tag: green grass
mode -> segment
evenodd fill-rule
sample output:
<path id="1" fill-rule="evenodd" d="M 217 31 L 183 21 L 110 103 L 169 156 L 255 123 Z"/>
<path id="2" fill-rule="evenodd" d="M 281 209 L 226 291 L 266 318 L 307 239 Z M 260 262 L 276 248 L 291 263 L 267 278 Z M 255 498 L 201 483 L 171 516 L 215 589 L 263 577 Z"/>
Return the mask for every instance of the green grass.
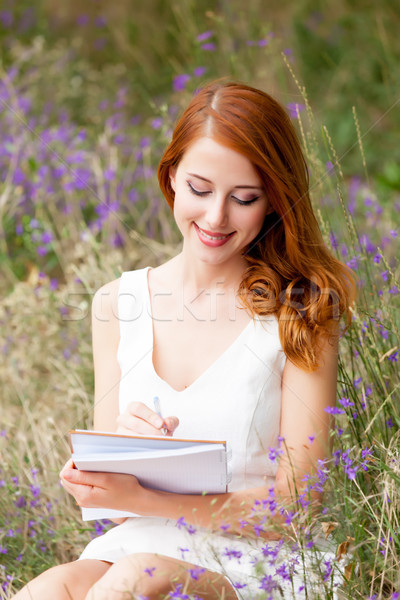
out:
<path id="1" fill-rule="evenodd" d="M 400 588 L 398 563 L 400 558 L 399 353 L 399 269 L 400 175 L 395 138 L 398 121 L 398 16 L 390 1 L 371 6 L 343 1 L 314 6 L 304 0 L 291 9 L 288 2 L 272 13 L 260 2 L 250 1 L 247 12 L 236 3 L 208 3 L 201 11 L 197 3 L 151 3 L 132 17 L 127 1 L 113 15 L 99 2 L 98 15 L 88 11 L 90 26 L 75 24 L 80 11 L 77 3 L 67 3 L 54 24 L 50 7 L 38 1 L 36 23 L 18 34 L 18 26 L 28 3 L 9 4 L 15 23 L 0 30 L 3 43 L 0 123 L 3 153 L 0 157 L 0 261 L 2 298 L 0 316 L 2 332 L 0 458 L 0 583 L 3 597 L 49 566 L 75 558 L 95 532 L 91 525 L 81 523 L 79 510 L 59 487 L 57 474 L 68 457 L 67 431 L 72 427 L 91 427 L 93 385 L 89 309 L 94 290 L 124 270 L 161 263 L 179 250 L 179 235 L 157 186 L 155 168 L 176 116 L 202 81 L 229 74 L 269 91 L 285 104 L 299 103 L 297 125 L 310 164 L 312 197 L 327 246 L 358 273 L 361 284 L 352 324 L 341 344 L 338 389 L 338 414 L 334 415 L 333 456 L 315 477 L 325 491 L 323 510 L 318 516 L 304 516 L 301 544 L 307 544 L 307 528 L 323 529 L 333 522 L 330 543 L 345 552 L 346 582 L 341 593 L 344 599 L 393 598 Z M 326 565 L 311 587 L 325 584 Z M 99 36 L 108 39 L 104 49 L 92 45 Z M 92 25 L 103 9 L 107 24 Z M 198 41 L 197 34 L 213 31 L 208 40 Z M 214 43 L 216 50 L 203 50 L 203 43 Z M 174 80 L 185 73 L 188 81 Z M 330 598 L 327 588 L 319 595 Z"/>

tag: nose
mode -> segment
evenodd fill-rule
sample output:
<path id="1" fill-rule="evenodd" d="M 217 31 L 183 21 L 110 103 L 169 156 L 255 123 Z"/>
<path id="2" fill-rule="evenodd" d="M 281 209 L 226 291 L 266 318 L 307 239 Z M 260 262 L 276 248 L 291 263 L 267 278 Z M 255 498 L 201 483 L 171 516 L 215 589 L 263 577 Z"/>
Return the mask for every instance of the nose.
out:
<path id="1" fill-rule="evenodd" d="M 225 227 L 228 221 L 228 204 L 226 198 L 222 197 L 214 197 L 209 204 L 206 216 L 206 218 L 208 225 L 212 231 L 218 231 L 218 228 L 222 228 Z"/>

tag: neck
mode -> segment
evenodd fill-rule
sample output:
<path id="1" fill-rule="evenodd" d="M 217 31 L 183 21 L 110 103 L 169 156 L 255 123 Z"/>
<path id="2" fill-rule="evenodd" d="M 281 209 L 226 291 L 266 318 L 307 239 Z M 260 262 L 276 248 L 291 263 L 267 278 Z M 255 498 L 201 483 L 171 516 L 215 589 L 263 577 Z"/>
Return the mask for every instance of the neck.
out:
<path id="1" fill-rule="evenodd" d="M 184 288 L 194 294 L 198 294 L 205 290 L 210 290 L 214 289 L 223 290 L 237 290 L 242 279 L 247 265 L 245 259 L 240 256 L 237 260 L 215 265 L 194 260 L 183 251 L 176 257 L 177 263 L 176 265 L 179 270 L 182 278 L 181 280 Z"/>

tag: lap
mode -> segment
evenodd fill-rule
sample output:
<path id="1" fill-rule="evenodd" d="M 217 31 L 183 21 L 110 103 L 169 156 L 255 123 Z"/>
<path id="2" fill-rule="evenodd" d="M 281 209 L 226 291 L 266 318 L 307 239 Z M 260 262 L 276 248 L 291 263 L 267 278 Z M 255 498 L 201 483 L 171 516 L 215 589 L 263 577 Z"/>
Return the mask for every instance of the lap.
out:
<path id="1" fill-rule="evenodd" d="M 180 591 L 184 594 L 195 594 L 198 598 L 208 600 L 236 600 L 237 596 L 232 586 L 222 574 L 207 570 L 190 563 L 166 556 L 149 553 L 137 553 L 128 555 L 114 563 L 93 559 L 83 559 L 54 567 L 41 574 L 15 595 L 16 600 L 53 600 L 56 596 L 58 600 L 130 600 L 134 597 L 145 597 L 149 600 L 159 600 L 170 597 L 170 592 Z"/>
<path id="2" fill-rule="evenodd" d="M 222 574 L 207 570 L 190 563 L 166 556 L 147 553 L 134 553 L 126 556 L 113 564 L 91 589 L 87 596 L 86 600 L 126 600 L 131 599 L 133 594 L 146 597 L 152 600 L 170 597 L 169 593 L 179 589 L 184 594 L 196 594 L 200 599 L 215 600 L 222 598 L 229 600 L 236 600 L 237 596 L 232 586 Z"/>

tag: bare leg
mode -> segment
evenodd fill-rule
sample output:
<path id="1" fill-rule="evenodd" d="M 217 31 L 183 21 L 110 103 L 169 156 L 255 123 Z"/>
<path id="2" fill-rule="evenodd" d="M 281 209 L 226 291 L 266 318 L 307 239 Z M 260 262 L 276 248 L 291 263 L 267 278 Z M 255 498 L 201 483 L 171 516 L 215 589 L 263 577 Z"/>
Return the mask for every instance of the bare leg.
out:
<path id="1" fill-rule="evenodd" d="M 29 583 L 13 597 L 16 600 L 83 600 L 93 584 L 105 574 L 110 567 L 110 563 L 103 562 L 98 560 L 81 560 L 54 567 L 44 572 Z"/>
<path id="2" fill-rule="evenodd" d="M 112 565 L 107 571 L 93 586 L 89 591 L 85 600 L 131 600 L 143 597 L 149 600 L 160 600 L 168 597 L 168 593 L 176 589 L 180 585 L 183 594 L 196 594 L 200 599 L 215 600 L 237 600 L 237 596 L 234 590 L 227 580 L 220 574 L 202 569 L 191 564 L 164 556 L 142 553 L 127 556 Z"/>

